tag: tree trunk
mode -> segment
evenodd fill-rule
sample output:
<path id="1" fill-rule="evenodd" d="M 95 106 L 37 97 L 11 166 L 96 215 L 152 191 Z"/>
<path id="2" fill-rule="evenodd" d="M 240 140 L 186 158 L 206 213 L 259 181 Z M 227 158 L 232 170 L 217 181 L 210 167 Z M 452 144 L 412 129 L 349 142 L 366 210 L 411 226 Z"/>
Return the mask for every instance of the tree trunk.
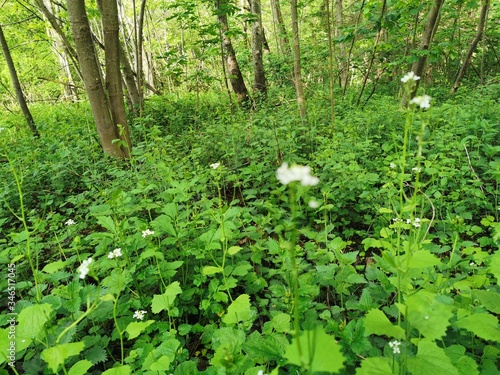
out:
<path id="1" fill-rule="evenodd" d="M 0 24 L 0 43 L 9 71 L 14 89 L 15 90 L 17 99 L 24 117 L 26 121 L 28 126 L 32 132 L 35 137 L 39 137 L 40 135 L 36 126 L 34 120 L 27 104 L 25 98 L 15 67 L 9 48 L 2 29 Z"/>
<path id="2" fill-rule="evenodd" d="M 439 22 L 439 16 L 444 0 L 435 0 L 428 14 L 421 39 L 419 49 L 422 54 L 420 58 L 413 65 L 411 70 L 416 76 L 422 77 L 424 72 L 427 58 L 427 51 L 429 50 Z M 404 92 L 401 104 L 403 107 L 407 107 L 409 102 L 416 94 L 421 80 L 416 80 L 413 91 L 410 93 Z"/>
<path id="3" fill-rule="evenodd" d="M 120 69 L 120 52 L 119 29 L 118 10 L 116 0 L 102 0 L 102 19 L 105 50 L 106 84 L 108 94 L 111 114 L 114 124 L 119 127 L 121 132 L 120 136 L 126 143 L 125 147 L 127 152 L 125 156 L 129 157 L 128 153 L 131 149 L 130 135 L 128 130 L 122 85 L 122 79 Z"/>
<path id="4" fill-rule="evenodd" d="M 478 44 L 481 39 L 486 22 L 487 15 L 489 7 L 489 0 L 483 0 L 482 6 L 481 10 L 478 24 L 476 34 L 469 47 L 467 53 L 460 69 L 457 75 L 456 79 L 452 88 L 449 93 L 453 94 L 456 93 L 460 85 L 460 82 L 464 76 L 470 62 L 472 56 Z"/>
<path id="5" fill-rule="evenodd" d="M 105 92 L 102 79 L 102 73 L 99 66 L 94 48 L 93 39 L 85 8 L 84 0 L 67 0 L 67 6 L 71 27 L 85 86 L 86 88 L 94 119 L 99 136 L 101 145 L 105 153 L 117 158 L 126 158 L 129 151 L 118 142 L 113 142 L 117 139 L 120 139 L 119 129 L 114 123 L 111 114 L 108 99 Z"/>
<path id="6" fill-rule="evenodd" d="M 267 89 L 263 61 L 263 32 L 261 12 L 261 5 L 260 0 L 251 0 L 251 13 L 255 16 L 255 20 L 252 24 L 252 50 L 254 70 L 254 92 L 258 95 L 265 96 Z"/>
<path id="7" fill-rule="evenodd" d="M 279 0 L 271 0 L 272 11 L 273 13 L 273 17 L 278 28 L 278 37 L 279 47 L 281 51 L 284 56 L 290 56 L 290 46 L 285 25 L 284 23 L 280 5 Z"/>
<path id="8" fill-rule="evenodd" d="M 226 0 L 216 0 L 216 7 L 217 17 L 220 24 L 222 41 L 223 46 L 225 51 L 227 68 L 229 75 L 229 79 L 234 92 L 236 94 L 239 104 L 245 107 L 250 105 L 250 98 L 237 61 L 235 51 L 228 33 L 229 29 L 227 15 L 227 7 Z"/>
<path id="9" fill-rule="evenodd" d="M 339 64 L 338 65 L 340 81 L 340 87 L 346 87 L 348 83 L 349 71 L 349 67 L 347 61 L 346 50 L 344 42 L 340 42 L 338 52 L 339 56 L 338 57 Z M 343 26 L 343 0 L 335 0 L 335 11 L 336 15 L 335 22 L 335 36 L 336 38 L 340 37 L 341 33 L 341 29 Z"/>
<path id="10" fill-rule="evenodd" d="M 299 33 L 298 21 L 297 0 L 291 0 L 291 15 L 292 23 L 293 45 L 294 67 L 294 76 L 293 78 L 295 86 L 297 98 L 297 102 L 301 118 L 305 121 L 306 113 L 306 104 L 301 77 L 301 58 L 300 54 Z"/>

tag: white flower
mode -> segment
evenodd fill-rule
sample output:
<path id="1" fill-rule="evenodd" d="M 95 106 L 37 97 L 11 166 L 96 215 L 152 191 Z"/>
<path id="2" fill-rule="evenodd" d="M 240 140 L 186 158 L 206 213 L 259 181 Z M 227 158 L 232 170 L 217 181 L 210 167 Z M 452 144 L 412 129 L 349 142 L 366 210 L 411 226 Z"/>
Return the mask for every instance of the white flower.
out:
<path id="1" fill-rule="evenodd" d="M 318 208 L 320 204 L 315 199 L 311 199 L 308 204 L 310 208 L 314 208 L 312 209 Z"/>
<path id="2" fill-rule="evenodd" d="M 79 268 L 77 270 L 79 273 L 79 277 L 80 279 L 84 279 L 88 273 L 89 271 L 89 266 L 92 262 L 93 261 L 91 257 L 87 258 L 89 259 L 83 261 Z"/>
<path id="3" fill-rule="evenodd" d="M 75 225 L 77 223 L 72 219 L 68 219 L 64 224 L 67 226 Z"/>
<path id="4" fill-rule="evenodd" d="M 421 168 L 419 167 L 413 167 L 412 170 L 413 171 L 417 173 L 421 172 Z"/>
<path id="5" fill-rule="evenodd" d="M 400 349 L 399 347 L 401 344 L 402 343 L 396 340 L 395 340 L 390 342 L 389 341 L 389 345 L 392 350 L 393 350 L 393 354 L 400 354 Z"/>
<path id="6" fill-rule="evenodd" d="M 397 165 L 395 163 L 391 162 L 390 164 L 390 168 L 392 169 L 395 169 Z"/>
<path id="7" fill-rule="evenodd" d="M 279 167 L 276 173 L 277 178 L 282 184 L 286 185 L 294 181 L 298 181 L 304 186 L 311 186 L 315 185 L 319 183 L 319 178 L 314 176 L 310 176 L 310 167 L 308 166 L 293 165 L 292 167 L 288 168 L 288 163 L 284 162 L 281 167 Z"/>
<path id="8" fill-rule="evenodd" d="M 154 234 L 154 231 L 149 230 L 151 229 L 147 229 L 143 231 L 142 232 L 142 237 L 145 238 L 149 236 Z"/>
<path id="9" fill-rule="evenodd" d="M 212 163 L 214 164 L 210 164 L 210 167 L 214 169 L 217 169 L 220 165 L 220 163 Z"/>
<path id="10" fill-rule="evenodd" d="M 421 226 L 420 222 L 421 224 L 421 219 L 419 218 L 415 218 L 412 224 L 413 224 L 414 227 L 418 228 Z"/>
<path id="11" fill-rule="evenodd" d="M 420 79 L 420 77 L 415 75 L 412 71 L 408 73 L 401 79 L 401 82 L 405 83 L 409 81 L 410 80 L 416 81 Z"/>
<path id="12" fill-rule="evenodd" d="M 259 370 L 257 374 L 258 375 L 268 375 L 266 374 L 265 374 L 263 370 Z"/>
<path id="13" fill-rule="evenodd" d="M 430 108 L 430 103 L 431 97 L 427 95 L 423 95 L 423 96 L 414 97 L 414 98 L 410 100 L 410 104 L 415 104 L 419 106 L 423 109 L 426 109 Z"/>
<path id="14" fill-rule="evenodd" d="M 113 251 L 108 254 L 108 258 L 111 259 L 122 256 L 121 248 L 117 248 L 113 250 Z"/>
<path id="15" fill-rule="evenodd" d="M 139 320 L 143 320 L 145 315 L 148 312 L 143 310 L 142 310 L 138 310 L 134 312 L 133 317 L 134 318 Z"/>

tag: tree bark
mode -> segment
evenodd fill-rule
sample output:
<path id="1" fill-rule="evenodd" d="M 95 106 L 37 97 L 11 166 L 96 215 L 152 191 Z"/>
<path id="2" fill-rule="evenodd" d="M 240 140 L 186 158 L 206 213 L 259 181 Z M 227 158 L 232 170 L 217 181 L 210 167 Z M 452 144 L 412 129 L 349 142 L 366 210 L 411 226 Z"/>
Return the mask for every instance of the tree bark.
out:
<path id="1" fill-rule="evenodd" d="M 1 25 L 0 26 L 0 43 L 9 71 L 11 79 L 14 89 L 16 93 L 17 100 L 19 104 L 24 117 L 26 121 L 28 126 L 32 132 L 35 137 L 39 137 L 40 135 L 36 126 L 33 118 L 28 106 L 20 83 L 14 63 L 6 40 Z"/>
<path id="2" fill-rule="evenodd" d="M 278 28 L 278 37 L 279 47 L 281 51 L 284 56 L 290 56 L 290 46 L 285 25 L 284 23 L 280 5 L 279 0 L 271 0 L 272 11 L 273 13 L 273 17 Z"/>
<path id="3" fill-rule="evenodd" d="M 301 76 L 301 58 L 300 51 L 299 34 L 298 19 L 297 0 L 291 0 L 291 10 L 293 45 L 294 67 L 294 76 L 293 78 L 295 86 L 299 111 L 302 120 L 305 120 L 306 114 L 306 104 Z"/>
<path id="4" fill-rule="evenodd" d="M 458 90 L 461 81 L 465 74 L 468 67 L 470 63 L 471 58 L 477 46 L 483 35 L 483 31 L 486 23 L 487 15 L 489 7 L 489 0 L 483 0 L 477 28 L 476 34 L 469 47 L 464 60 L 460 69 L 458 73 L 450 93 L 453 94 Z"/>
<path id="5" fill-rule="evenodd" d="M 435 0 L 427 16 L 426 22 L 424 26 L 424 31 L 421 38 L 419 48 L 420 52 L 422 52 L 421 57 L 413 65 L 411 71 L 416 75 L 422 78 L 427 60 L 427 52 L 430 48 L 431 44 L 439 23 L 439 16 L 444 0 Z M 403 107 L 407 107 L 409 102 L 416 94 L 421 80 L 416 80 L 412 93 L 404 92 L 401 104 Z"/>
<path id="6" fill-rule="evenodd" d="M 122 78 L 120 68 L 120 52 L 119 29 L 118 10 L 116 0 L 102 0 L 102 19 L 105 50 L 106 84 L 108 94 L 111 114 L 115 126 L 121 127 L 120 130 L 121 131 L 120 138 L 126 142 L 125 149 L 125 156 L 129 156 L 131 145 L 130 136 L 127 124 L 126 114 L 122 84 Z"/>
<path id="7" fill-rule="evenodd" d="M 239 104 L 245 107 L 250 105 L 250 98 L 245 84 L 243 78 L 230 37 L 228 35 L 229 28 L 227 16 L 227 0 L 216 0 L 216 6 L 217 18 L 220 24 L 222 41 L 226 57 L 227 68 L 229 75 L 229 79 L 234 92 L 236 94 Z"/>
<path id="8" fill-rule="evenodd" d="M 67 0 L 67 7 L 72 31 L 85 85 L 102 148 L 104 152 L 116 158 L 126 158 L 128 155 L 128 150 L 119 143 L 114 141 L 120 138 L 118 127 L 114 124 L 110 110 L 109 102 L 104 89 L 101 70 L 98 62 L 94 47 L 92 34 L 86 12 L 84 0 Z"/>
<path id="9" fill-rule="evenodd" d="M 260 0 L 251 0 L 251 13 L 255 16 L 255 20 L 252 24 L 252 51 L 254 70 L 254 92 L 261 96 L 265 96 L 267 91 L 266 81 L 263 63 L 263 32 L 261 10 L 261 4 Z"/>

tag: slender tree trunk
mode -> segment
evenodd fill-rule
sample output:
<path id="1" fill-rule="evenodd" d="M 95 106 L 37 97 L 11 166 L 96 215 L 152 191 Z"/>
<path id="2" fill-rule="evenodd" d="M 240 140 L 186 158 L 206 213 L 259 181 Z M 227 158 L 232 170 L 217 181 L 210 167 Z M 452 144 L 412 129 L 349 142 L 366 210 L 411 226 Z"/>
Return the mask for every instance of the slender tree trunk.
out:
<path id="1" fill-rule="evenodd" d="M 281 52 L 284 56 L 290 56 L 290 45 L 286 28 L 284 23 L 280 5 L 279 0 L 271 0 L 272 11 L 273 13 L 273 17 L 278 28 L 278 33 L 277 37 L 279 44 L 279 48 Z"/>
<path id="2" fill-rule="evenodd" d="M 333 130 L 335 117 L 334 108 L 335 110 L 334 87 L 334 74 L 333 70 L 334 68 L 333 45 L 332 34 L 332 24 L 331 15 L 330 0 L 326 0 L 325 3 L 327 23 L 328 50 L 329 52 L 329 88 L 330 102 L 331 118 L 332 132 Z"/>
<path id="3" fill-rule="evenodd" d="M 435 0 L 427 16 L 426 22 L 424 26 L 424 31 L 421 38 L 419 49 L 422 54 L 420 58 L 413 65 L 411 70 L 416 76 L 422 77 L 423 75 L 427 59 L 427 52 L 430 48 L 434 36 L 438 26 L 440 11 L 445 0 Z M 416 94 L 421 80 L 416 80 L 413 91 L 409 94 L 406 91 L 403 95 L 401 104 L 403 107 L 407 107 L 409 102 Z"/>
<path id="4" fill-rule="evenodd" d="M 129 151 L 114 140 L 120 139 L 119 129 L 114 123 L 111 114 L 108 99 L 105 92 L 102 79 L 102 73 L 99 66 L 94 48 L 94 44 L 89 22 L 86 13 L 84 0 L 67 0 L 67 7 L 72 31 L 86 89 L 102 147 L 104 152 L 114 157 L 121 158 L 126 158 Z"/>
<path id="5" fill-rule="evenodd" d="M 122 66 L 124 81 L 127 89 L 127 93 L 131 104 L 132 104 L 132 108 L 130 108 L 133 112 L 138 111 L 140 107 L 141 103 L 141 99 L 135 78 L 135 74 L 133 70 L 125 49 L 125 47 L 121 41 L 119 46 L 120 60 Z"/>
<path id="6" fill-rule="evenodd" d="M 301 60 L 300 51 L 299 34 L 298 19 L 297 0 L 291 0 L 291 15 L 292 23 L 293 45 L 294 67 L 294 78 L 293 76 L 296 92 L 297 98 L 297 102 L 301 118 L 305 121 L 306 115 L 306 102 L 303 87 L 301 76 Z"/>
<path id="7" fill-rule="evenodd" d="M 0 43 L 9 71 L 14 89 L 16 93 L 17 100 L 19 104 L 24 117 L 26 121 L 28 126 L 32 132 L 35 137 L 39 137 L 40 135 L 36 126 L 33 118 L 26 101 L 15 67 L 9 48 L 2 29 L 0 24 Z"/>
<path id="8" fill-rule="evenodd" d="M 254 70 L 254 92 L 258 95 L 265 96 L 267 91 L 266 81 L 263 63 L 263 32 L 260 0 L 251 0 L 251 13 L 255 16 L 255 20 L 252 24 L 252 50 Z"/>
<path id="9" fill-rule="evenodd" d="M 122 84 L 122 78 L 120 68 L 120 56 L 119 25 L 117 0 L 102 0 L 102 19 L 105 50 L 106 84 L 108 94 L 111 114 L 114 124 L 119 127 L 120 136 L 126 143 L 124 152 L 124 156 L 128 157 L 131 149 L 131 144 L 129 130 L 127 124 L 126 114 Z"/>
<path id="10" fill-rule="evenodd" d="M 483 0 L 477 28 L 476 34 L 469 47 L 467 53 L 460 69 L 458 73 L 450 93 L 454 94 L 458 90 L 461 81 L 464 76 L 467 69 L 470 63 L 471 58 L 478 44 L 482 37 L 486 22 L 489 5 L 489 0 Z"/>
<path id="11" fill-rule="evenodd" d="M 232 45 L 231 39 L 228 35 L 229 28 L 226 10 L 227 7 L 226 0 L 215 0 L 217 17 L 220 24 L 222 40 L 222 43 L 225 51 L 227 68 L 231 85 L 237 97 L 239 104 L 245 107 L 250 104 L 250 98 L 237 61 L 235 51 Z"/>
<path id="12" fill-rule="evenodd" d="M 340 87 L 346 87 L 348 83 L 349 72 L 349 68 L 347 60 L 345 42 L 340 42 L 338 51 L 339 55 L 338 58 L 339 64 L 338 64 L 340 83 Z M 343 26 L 343 0 L 335 0 L 335 11 L 336 15 L 335 22 L 335 36 L 336 38 L 340 37 L 341 33 L 341 29 Z"/>

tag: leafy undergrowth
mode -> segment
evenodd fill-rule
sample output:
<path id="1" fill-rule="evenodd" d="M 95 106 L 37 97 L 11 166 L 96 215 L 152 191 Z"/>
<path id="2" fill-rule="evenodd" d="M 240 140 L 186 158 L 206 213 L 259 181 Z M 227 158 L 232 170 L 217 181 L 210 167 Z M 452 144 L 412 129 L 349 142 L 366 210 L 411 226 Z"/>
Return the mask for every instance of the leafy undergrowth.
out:
<path id="1" fill-rule="evenodd" d="M 401 110 L 394 98 L 375 97 L 361 110 L 338 102 L 334 128 L 324 101 L 310 99 L 307 124 L 297 118 L 294 100 L 272 100 L 257 111 L 230 113 L 218 95 L 150 98 L 143 117 L 132 121 L 134 146 L 132 159 L 125 165 L 102 156 L 87 107 L 65 105 L 33 109 L 43 137 L 35 142 L 15 129 L 16 118 L 3 119 L 1 164 L 0 261 L 3 270 L 0 360 L 5 371 L 30 374 L 308 374 L 316 373 L 365 374 L 499 374 L 500 254 L 499 250 L 500 110 L 494 87 L 488 91 L 468 92 L 451 100 L 433 99 L 430 110 Z M 303 187 L 300 180 L 283 185 L 275 173 L 282 163 L 307 165 L 320 182 Z"/>

